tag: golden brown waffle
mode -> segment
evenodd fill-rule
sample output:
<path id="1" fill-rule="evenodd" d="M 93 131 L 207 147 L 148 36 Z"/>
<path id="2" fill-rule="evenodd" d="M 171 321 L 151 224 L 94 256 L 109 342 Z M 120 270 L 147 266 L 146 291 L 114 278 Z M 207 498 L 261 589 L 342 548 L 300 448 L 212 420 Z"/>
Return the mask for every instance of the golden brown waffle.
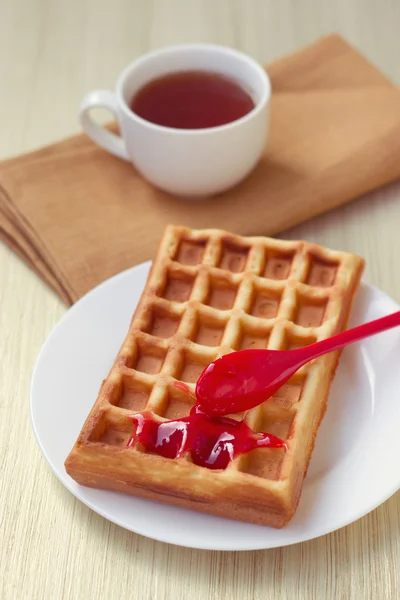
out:
<path id="1" fill-rule="evenodd" d="M 246 348 L 286 349 L 300 347 L 335 334 L 345 328 L 363 268 L 363 260 L 351 254 L 329 250 L 307 242 L 282 241 L 260 237 L 238 237 L 219 230 L 195 230 L 169 226 L 164 233 L 145 288 L 122 347 L 74 446 L 65 463 L 67 472 L 80 484 L 122 492 L 232 518 L 280 527 L 289 521 L 296 509 L 320 422 L 323 416 L 339 356 L 338 351 L 319 358 L 303 368 L 269 400 L 245 414 L 246 423 L 256 431 L 274 434 L 287 441 L 287 449 L 258 449 L 237 458 L 224 471 L 214 471 L 193 464 L 188 456 L 174 460 L 147 453 L 138 444 L 131 448 L 125 447 L 134 429 L 129 415 L 142 410 L 151 411 L 159 421 L 187 416 L 194 402 L 189 396 L 174 386 L 177 380 L 188 383 L 194 393 L 195 382 L 205 366 L 223 353 Z"/>

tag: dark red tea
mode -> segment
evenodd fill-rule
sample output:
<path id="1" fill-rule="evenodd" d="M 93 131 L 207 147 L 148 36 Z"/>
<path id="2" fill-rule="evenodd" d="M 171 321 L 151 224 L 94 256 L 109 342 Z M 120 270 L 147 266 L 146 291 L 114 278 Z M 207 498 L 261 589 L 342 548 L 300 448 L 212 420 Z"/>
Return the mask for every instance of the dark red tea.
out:
<path id="1" fill-rule="evenodd" d="M 200 71 L 185 71 L 170 74 L 153 80 L 140 89 L 133 97 L 130 104 L 131 110 L 144 119 L 151 122 L 162 126 L 181 129 L 200 129 L 214 127 L 226 124 L 241 118 L 252 110 L 255 104 L 249 93 L 236 82 L 228 77 L 216 73 Z"/>

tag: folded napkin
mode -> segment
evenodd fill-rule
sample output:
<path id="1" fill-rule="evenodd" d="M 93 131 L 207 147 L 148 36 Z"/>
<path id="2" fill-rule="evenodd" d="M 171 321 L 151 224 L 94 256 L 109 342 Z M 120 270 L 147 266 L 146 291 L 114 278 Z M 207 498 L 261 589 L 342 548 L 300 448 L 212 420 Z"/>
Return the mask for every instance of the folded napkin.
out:
<path id="1" fill-rule="evenodd" d="M 172 223 L 202 228 L 211 227 L 224 228 L 240 234 L 274 234 L 318 214 L 333 208 L 400 176 L 400 92 L 357 52 L 339 37 L 334 35 L 322 39 L 307 48 L 274 63 L 267 68 L 272 82 L 271 121 L 270 133 L 264 157 L 249 178 L 234 189 L 220 196 L 201 201 L 185 201 L 156 190 L 136 173 L 132 166 L 98 148 L 83 134 L 34 152 L 0 163 L 0 235 L 60 296 L 67 304 L 71 304 L 99 282 L 124 269 L 151 257 L 165 225 Z"/>

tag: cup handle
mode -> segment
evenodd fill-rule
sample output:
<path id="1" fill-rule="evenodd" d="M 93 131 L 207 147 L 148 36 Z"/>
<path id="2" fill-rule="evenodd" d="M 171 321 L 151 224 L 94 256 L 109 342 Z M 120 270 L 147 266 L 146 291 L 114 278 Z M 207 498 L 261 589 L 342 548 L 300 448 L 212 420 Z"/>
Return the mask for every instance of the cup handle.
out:
<path id="1" fill-rule="evenodd" d="M 90 115 L 90 109 L 97 107 L 105 108 L 109 110 L 118 118 L 118 104 L 116 95 L 112 92 L 103 90 L 97 90 L 89 93 L 83 98 L 80 109 L 79 116 L 81 125 L 86 133 L 95 143 L 114 155 L 125 160 L 130 161 L 123 139 L 118 135 L 114 134 L 95 122 Z"/>

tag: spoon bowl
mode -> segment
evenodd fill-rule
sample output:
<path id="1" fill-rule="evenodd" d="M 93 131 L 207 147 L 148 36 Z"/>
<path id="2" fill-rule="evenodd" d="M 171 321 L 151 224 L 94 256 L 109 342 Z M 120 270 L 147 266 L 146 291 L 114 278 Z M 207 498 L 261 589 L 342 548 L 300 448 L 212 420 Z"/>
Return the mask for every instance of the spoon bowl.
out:
<path id="1" fill-rule="evenodd" d="M 300 368 L 308 362 L 326 353 L 340 349 L 347 345 L 400 325 L 400 311 L 343 332 L 305 347 L 292 350 L 248 349 L 224 355 L 208 365 L 199 377 L 196 387 L 196 394 L 197 402 L 205 412 L 211 415 L 224 415 L 251 409 L 269 398 Z"/>

